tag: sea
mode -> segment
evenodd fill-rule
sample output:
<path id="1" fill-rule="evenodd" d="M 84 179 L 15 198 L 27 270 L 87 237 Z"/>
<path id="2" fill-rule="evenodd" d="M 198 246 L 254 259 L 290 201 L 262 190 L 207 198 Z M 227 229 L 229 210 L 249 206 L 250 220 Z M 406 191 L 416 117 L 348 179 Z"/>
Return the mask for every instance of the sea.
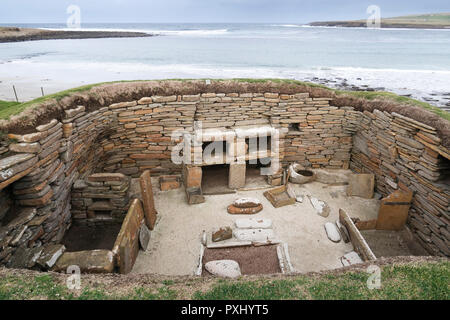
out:
<path id="1" fill-rule="evenodd" d="M 100 24 L 81 24 L 81 30 L 110 31 L 140 31 L 157 36 L 142 38 L 118 38 L 34 41 L 10 43 L 0 43 L 0 100 L 14 100 L 13 84 L 20 99 L 25 100 L 77 86 L 104 81 L 197 78 L 281 78 L 315 82 L 341 89 L 366 90 L 381 90 L 393 92 L 425 101 L 445 109 L 450 109 L 450 30 L 412 29 L 383 29 L 324 27 L 313 27 L 301 24 L 262 23 L 258 24 L 217 23 L 209 24 L 166 24 L 144 23 Z M 15 26 L 59 30 L 69 30 L 65 24 L 15 24 Z"/>

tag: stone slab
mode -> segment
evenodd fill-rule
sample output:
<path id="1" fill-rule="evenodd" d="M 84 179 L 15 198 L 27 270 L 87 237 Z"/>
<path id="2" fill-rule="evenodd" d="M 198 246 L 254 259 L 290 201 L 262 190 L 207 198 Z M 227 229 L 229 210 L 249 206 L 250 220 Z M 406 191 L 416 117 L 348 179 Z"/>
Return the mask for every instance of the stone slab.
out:
<path id="1" fill-rule="evenodd" d="M 275 238 L 274 231 L 271 229 L 235 229 L 233 232 L 234 237 L 238 240 L 241 241 L 263 241 L 273 239 Z"/>
<path id="2" fill-rule="evenodd" d="M 239 265 L 236 261 L 232 260 L 214 260 L 216 261 L 211 261 L 205 264 L 205 269 L 212 274 L 219 277 L 230 278 L 236 278 L 242 275 L 241 272 Z"/>
<path id="3" fill-rule="evenodd" d="M 369 199 L 373 198 L 375 182 L 375 178 L 374 174 L 350 174 L 349 178 L 347 190 L 347 196 L 355 196 L 364 198 Z"/>
<path id="4" fill-rule="evenodd" d="M 153 230 L 155 226 L 157 212 L 155 208 L 154 200 L 151 181 L 150 170 L 144 171 L 139 180 L 140 184 L 141 192 L 146 223 L 149 229 Z"/>
<path id="5" fill-rule="evenodd" d="M 341 236 L 339 231 L 335 224 L 331 223 L 332 222 L 327 222 L 324 226 L 327 236 L 332 242 L 339 243 L 341 240 Z"/>
<path id="6" fill-rule="evenodd" d="M 235 224 L 237 228 L 242 229 L 268 229 L 272 228 L 272 221 L 273 220 L 269 219 L 247 218 L 249 219 L 236 219 Z"/>
<path id="7" fill-rule="evenodd" d="M 139 252 L 139 231 L 141 226 L 144 222 L 144 211 L 142 207 L 140 199 L 134 199 L 127 213 L 112 250 L 113 253 L 116 258 L 116 263 L 120 273 L 125 274 L 129 273 L 131 271 L 135 261 Z"/>
<path id="8" fill-rule="evenodd" d="M 114 270 L 114 256 L 111 250 L 88 250 L 87 251 L 69 252 L 65 252 L 58 260 L 52 269 L 52 271 L 66 273 L 69 266 L 75 265 L 80 268 L 81 273 L 112 273 Z"/>
<path id="9" fill-rule="evenodd" d="M 150 243 L 151 232 L 145 224 L 142 224 L 140 228 L 139 235 L 139 243 L 142 250 L 145 251 L 148 249 L 149 241 Z"/>
<path id="10" fill-rule="evenodd" d="M 360 257 L 357 252 L 353 251 L 346 254 L 342 257 L 340 259 L 344 267 L 356 264 L 362 263 L 364 262 Z"/>
<path id="11" fill-rule="evenodd" d="M 236 164 L 230 164 L 229 168 L 229 172 L 228 187 L 231 189 L 237 189 L 245 187 L 246 168 L 246 164 L 245 163 L 241 164 L 240 163 Z"/>
<path id="12" fill-rule="evenodd" d="M 215 242 L 223 241 L 232 238 L 232 230 L 229 226 L 221 228 L 218 230 L 214 230 L 212 233 L 212 241 Z"/>
<path id="13" fill-rule="evenodd" d="M 376 223 L 376 230 L 401 230 L 404 226 L 408 217 L 409 207 L 410 209 L 413 193 L 405 190 L 397 190 L 386 197 L 382 199 Z"/>

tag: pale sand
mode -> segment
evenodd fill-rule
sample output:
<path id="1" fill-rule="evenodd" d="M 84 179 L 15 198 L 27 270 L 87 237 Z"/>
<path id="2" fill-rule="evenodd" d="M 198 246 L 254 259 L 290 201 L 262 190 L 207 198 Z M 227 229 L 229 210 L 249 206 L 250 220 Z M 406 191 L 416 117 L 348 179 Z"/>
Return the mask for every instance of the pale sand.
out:
<path id="1" fill-rule="evenodd" d="M 154 182 L 155 204 L 160 216 L 157 225 L 152 233 L 149 248 L 146 252 L 140 251 L 132 273 L 150 273 L 166 275 L 193 275 L 198 263 L 202 231 L 225 226 L 233 226 L 233 221 L 239 218 L 272 218 L 274 231 L 277 237 L 289 245 L 289 252 L 295 271 L 304 272 L 332 269 L 343 267 L 338 258 L 353 250 L 351 243 L 333 243 L 327 237 L 324 228 L 325 222 L 335 222 L 338 218 L 338 211 L 341 207 L 352 217 L 358 217 L 363 220 L 376 218 L 379 206 L 379 201 L 374 199 L 364 199 L 356 197 L 347 197 L 345 193 L 346 186 L 329 186 L 316 182 L 301 186 L 295 185 L 296 189 L 303 190 L 302 194 L 310 194 L 328 203 L 332 209 L 329 218 L 323 218 L 316 213 L 307 197 L 300 203 L 276 209 L 271 204 L 263 195 L 263 190 L 240 192 L 236 194 L 207 196 L 205 203 L 197 205 L 187 205 L 183 188 L 166 192 L 160 192 L 156 180 Z M 251 197 L 259 199 L 264 207 L 263 211 L 255 215 L 229 215 L 225 208 L 238 197 Z M 330 193 L 334 194 L 338 198 L 333 198 Z"/>

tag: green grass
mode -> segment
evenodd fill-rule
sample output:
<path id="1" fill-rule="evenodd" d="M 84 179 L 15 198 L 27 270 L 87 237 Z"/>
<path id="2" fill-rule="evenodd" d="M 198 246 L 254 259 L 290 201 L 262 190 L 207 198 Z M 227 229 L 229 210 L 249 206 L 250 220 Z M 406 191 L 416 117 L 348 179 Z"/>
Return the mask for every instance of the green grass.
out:
<path id="1" fill-rule="evenodd" d="M 434 14 L 411 15 L 382 19 L 387 21 L 404 22 L 421 24 L 425 23 L 426 24 L 450 24 L 450 13 L 438 13 Z"/>
<path id="2" fill-rule="evenodd" d="M 331 300 L 386 299 L 391 300 L 421 299 L 430 300 L 448 300 L 450 296 L 450 262 L 435 264 L 427 264 L 419 266 L 392 266 L 384 268 L 381 275 L 381 288 L 369 290 L 367 286 L 368 273 L 348 273 L 336 276 L 331 275 L 315 277 L 299 276 L 285 280 L 274 280 L 241 282 L 223 281 L 217 284 L 211 289 L 205 292 L 195 292 L 194 299 L 298 299 Z"/>
<path id="3" fill-rule="evenodd" d="M 273 79 L 269 78 L 265 79 L 238 78 L 236 79 L 214 79 L 211 81 L 222 81 L 233 80 L 238 82 L 259 83 L 264 83 L 270 81 L 279 84 L 287 84 L 302 85 L 319 88 L 327 89 L 334 92 L 338 95 L 347 94 L 371 100 L 378 98 L 387 98 L 397 102 L 420 107 L 430 111 L 445 119 L 450 121 L 450 113 L 424 102 L 413 99 L 407 97 L 399 96 L 393 93 L 385 92 L 347 91 L 335 90 L 322 85 L 308 82 L 304 82 L 296 80 L 282 79 Z M 20 113 L 26 109 L 38 106 L 42 103 L 51 99 L 55 99 L 57 101 L 74 93 L 86 92 L 94 87 L 105 84 L 128 82 L 133 82 L 146 81 L 148 80 L 134 80 L 132 81 L 127 81 L 105 82 L 87 85 L 62 91 L 54 94 L 44 96 L 27 102 L 19 103 L 14 102 L 0 101 L 0 119 L 8 119 L 12 116 Z M 203 80 L 207 79 L 167 79 L 170 80 L 182 81 Z"/>
<path id="4" fill-rule="evenodd" d="M 406 300 L 414 299 L 435 300 L 450 300 L 450 262 L 444 262 L 395 265 L 382 266 L 381 281 L 381 288 L 369 290 L 367 286 L 368 272 L 348 272 L 340 274 L 309 275 L 302 275 L 280 278 L 254 278 L 250 280 L 241 279 L 235 280 L 216 279 L 205 281 L 201 279 L 185 280 L 164 280 L 150 284 L 137 284 L 134 288 L 132 283 L 127 283 L 128 290 L 100 283 L 84 285 L 81 277 L 83 288 L 76 293 L 66 288 L 64 281 L 48 274 L 32 277 L 24 275 L 4 276 L 0 277 L 0 300 L 21 299 L 84 300 L 113 300 L 119 299 L 128 300 L 189 299 L 206 300 L 215 299 L 222 300 L 237 299 L 250 300 L 261 299 L 265 300 L 276 299 L 349 300 L 371 299 Z"/>
<path id="5" fill-rule="evenodd" d="M 368 100 L 372 100 L 378 98 L 386 98 L 402 104 L 411 105 L 426 109 L 436 114 L 442 118 L 446 120 L 450 121 L 450 113 L 442 109 L 424 102 L 414 99 L 402 96 L 392 93 L 388 92 L 376 91 L 350 91 L 334 90 L 338 95 L 345 94 L 367 99 Z"/>
<path id="6" fill-rule="evenodd" d="M 5 119 L 9 118 L 10 115 L 16 114 L 21 112 L 18 107 L 21 103 L 13 101 L 6 101 L 0 100 L 0 119 Z"/>

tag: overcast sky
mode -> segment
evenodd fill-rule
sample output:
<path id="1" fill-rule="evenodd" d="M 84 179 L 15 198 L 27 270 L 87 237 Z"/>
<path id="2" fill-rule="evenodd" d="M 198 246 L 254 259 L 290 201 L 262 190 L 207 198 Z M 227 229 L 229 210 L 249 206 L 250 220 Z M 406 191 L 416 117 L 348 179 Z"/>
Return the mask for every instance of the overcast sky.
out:
<path id="1" fill-rule="evenodd" d="M 305 0 L 68 0 L 0 0 L 0 23 L 50 23 L 65 22 L 68 16 L 66 12 L 67 7 L 72 4 L 78 5 L 81 9 L 81 21 L 86 23 L 91 22 L 191 22 L 195 23 L 216 22 L 270 22 L 303 23 L 320 20 L 367 19 L 366 8 L 370 5 L 379 5 L 382 17 L 387 17 L 419 13 L 450 12 L 450 0 Z"/>

